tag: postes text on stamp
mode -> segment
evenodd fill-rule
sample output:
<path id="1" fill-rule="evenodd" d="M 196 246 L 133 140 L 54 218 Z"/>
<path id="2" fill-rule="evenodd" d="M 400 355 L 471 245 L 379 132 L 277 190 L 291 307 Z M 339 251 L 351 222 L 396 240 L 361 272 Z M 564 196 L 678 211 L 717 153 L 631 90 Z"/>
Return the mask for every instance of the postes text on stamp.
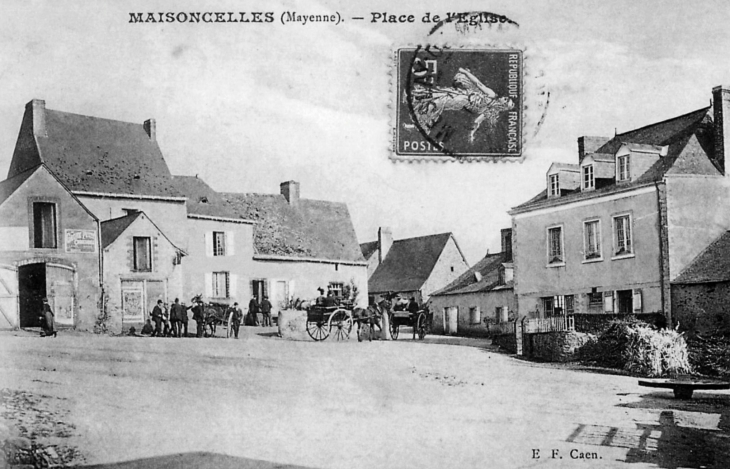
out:
<path id="1" fill-rule="evenodd" d="M 396 53 L 397 81 L 393 151 L 399 159 L 432 157 L 477 158 L 513 157 L 518 158 L 522 155 L 523 107 L 523 52 L 516 49 L 452 49 L 429 46 L 399 49 Z"/>

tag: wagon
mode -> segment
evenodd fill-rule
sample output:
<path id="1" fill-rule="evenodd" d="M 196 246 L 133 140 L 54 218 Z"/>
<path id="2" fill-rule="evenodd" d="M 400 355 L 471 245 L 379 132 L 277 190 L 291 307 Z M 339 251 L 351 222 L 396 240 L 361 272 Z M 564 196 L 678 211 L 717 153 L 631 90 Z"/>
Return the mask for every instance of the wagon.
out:
<path id="1" fill-rule="evenodd" d="M 411 312 L 400 310 L 402 311 L 394 311 L 389 315 L 390 327 L 391 338 L 395 340 L 399 337 L 399 330 L 401 326 L 412 327 L 414 323 Z M 430 330 L 432 315 L 426 310 L 419 310 L 415 315 L 415 325 L 416 333 L 419 339 L 422 341 Z"/>
<path id="2" fill-rule="evenodd" d="M 321 341 L 326 340 L 331 334 L 336 341 L 347 340 L 351 332 L 353 323 L 351 311 L 352 306 L 344 303 L 338 306 L 310 306 L 307 310 L 307 318 L 306 329 L 311 338 L 316 341 Z"/>

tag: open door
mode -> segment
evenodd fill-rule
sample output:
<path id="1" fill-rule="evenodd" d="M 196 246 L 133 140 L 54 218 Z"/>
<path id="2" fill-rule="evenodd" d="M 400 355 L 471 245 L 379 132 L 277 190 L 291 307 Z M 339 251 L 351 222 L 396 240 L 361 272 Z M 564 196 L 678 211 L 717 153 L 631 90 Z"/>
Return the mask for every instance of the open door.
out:
<path id="1" fill-rule="evenodd" d="M 17 327 L 18 313 L 18 285 L 17 270 L 4 266 L 0 266 L 0 329 L 13 329 Z"/>
<path id="2" fill-rule="evenodd" d="M 41 314 L 43 310 L 43 306 L 42 299 L 47 296 L 46 285 L 46 267 L 45 263 L 34 263 L 21 266 L 18 269 L 19 318 L 20 322 L 19 327 L 41 327 Z"/>
<path id="3" fill-rule="evenodd" d="M 54 313 L 55 320 L 56 325 L 73 327 L 74 323 L 74 305 L 75 301 L 74 292 L 74 271 L 68 267 L 51 264 L 46 264 L 46 294 L 51 308 Z"/>

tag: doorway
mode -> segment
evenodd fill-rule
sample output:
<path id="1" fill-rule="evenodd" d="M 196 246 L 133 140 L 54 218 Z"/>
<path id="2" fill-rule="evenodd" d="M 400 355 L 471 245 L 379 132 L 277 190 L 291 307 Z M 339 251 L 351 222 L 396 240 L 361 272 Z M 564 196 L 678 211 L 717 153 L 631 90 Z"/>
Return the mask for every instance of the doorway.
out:
<path id="1" fill-rule="evenodd" d="M 18 267 L 19 301 L 20 327 L 41 327 L 41 322 L 40 318 L 43 308 L 42 300 L 46 295 L 46 267 L 44 263 L 34 263 Z"/>

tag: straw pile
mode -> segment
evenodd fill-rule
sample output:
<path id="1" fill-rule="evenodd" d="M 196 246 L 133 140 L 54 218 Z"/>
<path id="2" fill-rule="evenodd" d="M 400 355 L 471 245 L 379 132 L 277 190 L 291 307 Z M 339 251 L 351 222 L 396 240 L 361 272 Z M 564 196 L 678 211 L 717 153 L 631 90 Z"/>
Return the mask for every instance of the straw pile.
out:
<path id="1" fill-rule="evenodd" d="M 689 351 L 683 335 L 673 330 L 655 330 L 646 326 L 637 325 L 628 328 L 628 340 L 623 355 L 625 363 L 623 368 L 630 372 L 651 377 L 666 376 L 691 373 L 692 368 L 689 361 Z"/>
<path id="2" fill-rule="evenodd" d="M 623 369 L 632 373 L 648 376 L 663 376 L 690 373 L 692 368 L 689 361 L 689 352 L 683 335 L 671 330 L 657 330 L 636 319 L 612 321 L 607 329 L 596 339 L 583 346 L 580 354 L 582 363 L 611 368 Z"/>

